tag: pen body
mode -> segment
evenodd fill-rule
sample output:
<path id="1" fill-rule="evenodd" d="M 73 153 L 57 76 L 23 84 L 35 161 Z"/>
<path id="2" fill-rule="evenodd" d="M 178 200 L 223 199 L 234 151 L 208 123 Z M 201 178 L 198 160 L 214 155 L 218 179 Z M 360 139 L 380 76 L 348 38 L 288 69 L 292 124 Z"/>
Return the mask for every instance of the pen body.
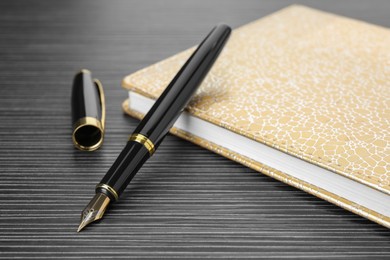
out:
<path id="1" fill-rule="evenodd" d="M 113 198 L 117 199 L 135 175 L 139 169 L 158 147 L 188 103 L 202 81 L 205 77 L 217 58 L 228 38 L 231 31 L 230 27 L 226 25 L 218 25 L 208 35 L 190 57 L 167 87 L 135 130 L 127 144 L 115 162 L 97 187 L 96 191 L 104 193 Z"/>

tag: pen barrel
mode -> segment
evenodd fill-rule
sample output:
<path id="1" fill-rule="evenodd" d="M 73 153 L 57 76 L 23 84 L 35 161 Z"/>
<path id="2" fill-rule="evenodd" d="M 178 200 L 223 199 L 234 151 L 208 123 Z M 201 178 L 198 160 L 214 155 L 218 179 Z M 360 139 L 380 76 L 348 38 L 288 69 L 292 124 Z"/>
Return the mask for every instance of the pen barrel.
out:
<path id="1" fill-rule="evenodd" d="M 229 37 L 231 30 L 229 26 L 223 24 L 215 27 L 202 42 L 187 61 L 164 91 L 156 101 L 153 106 L 140 123 L 134 133 L 140 133 L 148 137 L 157 147 L 173 125 L 190 100 L 193 95 L 211 68 Z"/>
<path id="2" fill-rule="evenodd" d="M 100 184 L 97 185 L 96 192 L 104 193 L 112 199 L 117 200 L 120 195 L 135 175 L 139 169 L 157 148 L 187 104 L 194 93 L 214 63 L 227 40 L 230 34 L 231 30 L 227 25 L 217 25 L 202 42 L 164 91 L 130 137 L 129 141 L 121 153 L 102 180 Z"/>
<path id="3" fill-rule="evenodd" d="M 134 141 L 129 141 L 107 173 L 103 178 L 96 188 L 96 192 L 100 192 L 105 194 L 113 200 L 117 200 L 118 198 L 141 167 L 150 156 L 149 150 L 142 144 L 138 142 Z"/>

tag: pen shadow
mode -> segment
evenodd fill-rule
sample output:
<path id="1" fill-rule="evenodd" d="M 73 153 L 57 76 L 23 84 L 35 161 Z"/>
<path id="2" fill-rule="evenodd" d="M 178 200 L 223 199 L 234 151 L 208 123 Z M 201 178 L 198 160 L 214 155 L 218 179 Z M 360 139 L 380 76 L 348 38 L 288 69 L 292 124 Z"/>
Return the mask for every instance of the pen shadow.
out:
<path id="1" fill-rule="evenodd" d="M 292 226 L 308 225 L 315 229 L 323 230 L 323 224 L 335 228 L 345 227 L 347 232 L 352 226 L 358 232 L 363 232 L 367 229 L 384 239 L 390 238 L 386 228 L 316 197 L 250 169 L 175 136 L 168 134 L 157 151 L 144 165 L 121 196 L 121 199 L 110 207 L 106 214 L 107 218 L 119 225 L 127 225 L 129 221 L 137 223 L 152 223 L 156 225 L 172 224 L 179 222 L 185 226 L 190 227 L 195 223 L 215 223 L 208 216 L 219 218 L 222 225 L 228 225 L 233 221 L 238 224 L 242 222 L 244 218 L 253 223 L 266 221 L 274 225 L 282 220 Z M 137 121 L 125 115 L 123 120 L 132 126 Z M 269 218 L 276 213 L 276 219 Z"/>

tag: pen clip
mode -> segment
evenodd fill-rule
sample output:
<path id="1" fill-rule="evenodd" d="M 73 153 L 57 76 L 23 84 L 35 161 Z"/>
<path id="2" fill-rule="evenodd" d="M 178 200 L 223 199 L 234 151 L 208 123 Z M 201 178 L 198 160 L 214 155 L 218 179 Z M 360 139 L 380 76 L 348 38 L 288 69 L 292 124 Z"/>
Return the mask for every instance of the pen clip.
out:
<path id="1" fill-rule="evenodd" d="M 101 82 L 97 79 L 93 79 L 94 82 L 97 88 L 99 93 L 99 97 L 101 105 L 101 123 L 103 131 L 105 131 L 105 126 L 106 110 L 105 97 L 103 87 Z"/>

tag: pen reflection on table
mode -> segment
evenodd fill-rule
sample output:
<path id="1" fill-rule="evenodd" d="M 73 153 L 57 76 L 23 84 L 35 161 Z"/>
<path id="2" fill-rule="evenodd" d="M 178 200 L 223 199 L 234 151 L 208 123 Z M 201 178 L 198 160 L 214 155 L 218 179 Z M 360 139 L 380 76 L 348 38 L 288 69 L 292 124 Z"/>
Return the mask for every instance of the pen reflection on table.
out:
<path id="1" fill-rule="evenodd" d="M 215 26 L 186 62 L 149 111 L 130 137 L 126 145 L 116 160 L 107 173 L 96 187 L 96 194 L 83 211 L 81 217 L 81 222 L 77 231 L 81 231 L 87 225 L 97 220 L 102 218 L 107 207 L 111 201 L 116 201 L 138 171 L 148 158 L 153 154 L 188 103 L 219 55 L 229 37 L 232 29 L 226 25 L 222 24 Z"/>

